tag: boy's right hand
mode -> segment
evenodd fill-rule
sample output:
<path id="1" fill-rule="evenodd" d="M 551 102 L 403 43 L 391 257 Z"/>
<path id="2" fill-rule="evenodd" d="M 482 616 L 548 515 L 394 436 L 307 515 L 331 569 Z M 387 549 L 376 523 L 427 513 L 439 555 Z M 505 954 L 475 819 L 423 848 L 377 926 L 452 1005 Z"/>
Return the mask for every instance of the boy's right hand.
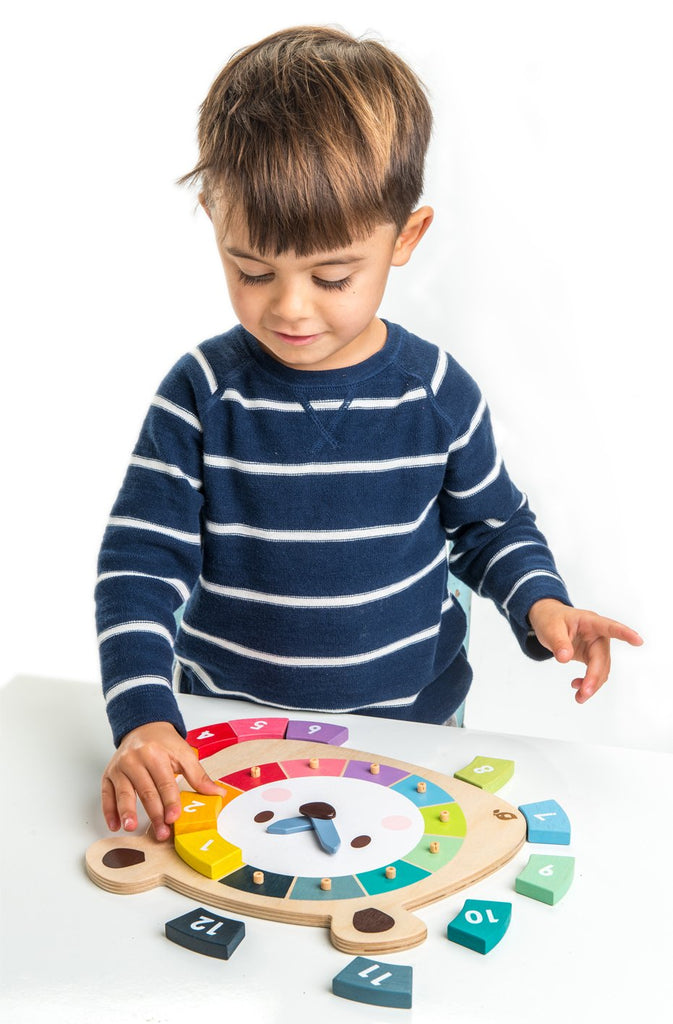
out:
<path id="1" fill-rule="evenodd" d="M 141 801 L 150 819 L 157 840 L 166 840 L 171 834 L 170 825 L 176 821 L 181 812 L 179 790 L 175 775 L 182 774 L 194 791 L 207 795 L 221 795 L 221 787 L 210 778 L 201 765 L 194 751 L 169 722 L 155 722 L 138 727 L 125 736 L 105 770 L 102 782 L 102 810 L 110 831 L 118 831 L 120 827 L 129 832 L 137 828 L 136 794 Z"/>

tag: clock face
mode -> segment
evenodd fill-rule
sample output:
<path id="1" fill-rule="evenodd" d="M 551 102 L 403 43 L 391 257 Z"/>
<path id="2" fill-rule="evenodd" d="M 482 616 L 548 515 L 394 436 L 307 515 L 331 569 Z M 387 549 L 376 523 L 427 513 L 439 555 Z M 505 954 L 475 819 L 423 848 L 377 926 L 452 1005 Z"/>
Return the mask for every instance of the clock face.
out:
<path id="1" fill-rule="evenodd" d="M 372 785 L 360 780 L 324 778 L 319 781 L 312 779 L 291 780 L 285 785 L 277 784 L 260 792 L 247 793 L 228 804 L 218 818 L 218 832 L 242 849 L 243 859 L 267 871 L 290 875 L 300 864 L 304 875 L 324 876 L 326 869 L 340 876 L 370 870 L 383 863 L 400 858 L 416 846 L 425 830 L 423 816 L 405 797 L 388 788 L 375 791 Z M 334 809 L 333 826 L 339 841 L 339 848 L 333 854 L 322 847 L 314 829 L 286 834 L 270 831 L 264 823 L 302 816 L 299 809 L 315 799 L 318 792 L 321 802 Z"/>
<path id="2" fill-rule="evenodd" d="M 174 842 L 157 843 L 150 834 L 101 840 L 86 851 L 87 872 L 99 886 L 116 893 L 139 892 L 163 884 L 208 905 L 283 922 L 328 927 L 333 944 L 344 952 L 361 954 L 391 952 L 419 944 L 427 935 L 426 925 L 410 911 L 472 884 L 505 864 L 524 845 L 526 830 L 523 815 L 497 796 L 446 775 L 397 760 L 334 745 L 333 725 L 269 719 L 232 722 L 192 731 L 208 774 L 222 784 L 222 797 L 182 792 L 183 813 L 175 826 Z"/>
<path id="3" fill-rule="evenodd" d="M 244 863 L 275 878 L 293 879 L 294 898 L 337 899 L 356 898 L 381 886 L 383 877 L 388 891 L 409 885 L 447 863 L 458 852 L 465 834 L 465 820 L 458 804 L 446 791 L 418 775 L 380 764 L 375 775 L 371 770 L 371 762 L 330 758 L 328 774 L 321 774 L 320 767 L 311 770 L 306 759 L 267 764 L 259 770 L 267 777 L 278 777 L 273 782 L 233 794 L 252 777 L 240 772 L 221 778 L 231 797 L 217 818 L 217 830 L 222 837 L 240 849 Z M 320 819 L 309 818 L 306 811 L 315 805 L 323 808 L 332 841 L 327 847 L 321 841 Z M 222 880 L 226 885 L 242 884 L 254 892 L 245 873 Z M 319 882 L 328 875 L 332 883 L 326 895 Z M 392 877 L 385 877 L 385 868 L 393 867 Z M 430 851 L 436 842 L 436 854 Z"/>

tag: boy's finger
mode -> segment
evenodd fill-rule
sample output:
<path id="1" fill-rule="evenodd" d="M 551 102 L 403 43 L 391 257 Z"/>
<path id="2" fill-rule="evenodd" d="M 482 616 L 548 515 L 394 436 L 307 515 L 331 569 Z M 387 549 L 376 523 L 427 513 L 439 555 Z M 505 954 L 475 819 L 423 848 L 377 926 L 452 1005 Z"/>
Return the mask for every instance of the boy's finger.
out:
<path id="1" fill-rule="evenodd" d="M 607 638 L 603 637 L 594 642 L 591 646 L 587 660 L 587 670 L 584 678 L 580 681 L 580 685 L 576 695 L 576 700 L 582 704 L 597 692 L 609 676 L 610 666 L 610 643 Z"/>
<path id="2" fill-rule="evenodd" d="M 101 799 L 103 815 L 109 830 L 114 832 L 119 830 L 121 826 L 121 821 L 117 809 L 117 804 L 114 786 L 108 777 L 104 776 L 102 782 L 101 795 Z"/>
<path id="3" fill-rule="evenodd" d="M 617 639 L 628 643 L 633 646 L 641 646 L 644 642 L 642 637 L 634 630 L 621 623 L 610 619 L 609 628 L 609 636 L 613 639 Z"/>
<path id="4" fill-rule="evenodd" d="M 174 773 L 170 770 L 166 773 L 160 769 L 155 772 L 154 779 L 155 784 L 162 803 L 163 811 L 163 820 L 166 825 L 174 823 L 180 815 L 181 811 L 180 793 Z"/>
<path id="5" fill-rule="evenodd" d="M 165 820 L 165 811 L 164 804 L 155 780 L 149 772 L 143 769 L 134 781 L 139 798 L 151 822 L 155 836 L 160 842 L 170 837 L 170 829 Z"/>
<path id="6" fill-rule="evenodd" d="M 194 761 L 190 760 L 183 765 L 183 774 L 185 779 L 194 790 L 205 795 L 221 795 L 222 789 L 220 785 L 212 780 L 195 756 Z"/>
<path id="7" fill-rule="evenodd" d="M 114 800 L 121 825 L 125 831 L 133 831 L 137 826 L 136 794 L 133 786 L 128 778 L 121 773 L 115 773 L 114 779 L 107 777 L 114 790 Z"/>

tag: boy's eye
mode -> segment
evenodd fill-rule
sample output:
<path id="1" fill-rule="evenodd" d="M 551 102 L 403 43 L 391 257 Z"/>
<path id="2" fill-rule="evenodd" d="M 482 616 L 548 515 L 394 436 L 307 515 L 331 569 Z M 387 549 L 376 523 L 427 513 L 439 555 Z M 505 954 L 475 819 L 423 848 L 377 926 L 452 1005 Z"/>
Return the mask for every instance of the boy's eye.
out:
<path id="1" fill-rule="evenodd" d="M 252 285 L 268 283 L 272 278 L 273 274 L 251 275 L 247 274 L 239 268 L 238 270 L 240 282 L 247 285 Z"/>
<path id="2" fill-rule="evenodd" d="M 337 291 L 344 290 L 349 286 L 351 279 L 350 275 L 348 277 L 338 280 L 327 280 L 319 278 L 313 278 L 314 281 L 318 286 L 327 290 L 335 290 Z"/>
<path id="3" fill-rule="evenodd" d="M 349 285 L 352 277 L 348 276 L 346 278 L 335 280 L 329 280 L 316 277 L 312 278 L 313 282 L 320 288 L 330 291 L 338 291 L 345 290 Z M 261 285 L 270 282 L 273 278 L 273 274 L 249 275 L 238 267 L 238 273 L 240 282 L 246 285 Z"/>

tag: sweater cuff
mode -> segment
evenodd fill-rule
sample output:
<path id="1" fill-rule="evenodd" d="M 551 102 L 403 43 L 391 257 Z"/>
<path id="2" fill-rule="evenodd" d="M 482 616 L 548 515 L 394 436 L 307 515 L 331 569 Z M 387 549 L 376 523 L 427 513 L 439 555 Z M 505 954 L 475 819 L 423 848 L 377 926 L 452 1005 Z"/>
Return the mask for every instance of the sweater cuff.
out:
<path id="1" fill-rule="evenodd" d="M 170 685 L 157 682 L 133 687 L 110 700 L 107 707 L 108 718 L 112 729 L 114 743 L 117 748 L 125 735 L 137 727 L 154 722 L 170 722 L 182 737 L 186 737 L 186 727 Z"/>

